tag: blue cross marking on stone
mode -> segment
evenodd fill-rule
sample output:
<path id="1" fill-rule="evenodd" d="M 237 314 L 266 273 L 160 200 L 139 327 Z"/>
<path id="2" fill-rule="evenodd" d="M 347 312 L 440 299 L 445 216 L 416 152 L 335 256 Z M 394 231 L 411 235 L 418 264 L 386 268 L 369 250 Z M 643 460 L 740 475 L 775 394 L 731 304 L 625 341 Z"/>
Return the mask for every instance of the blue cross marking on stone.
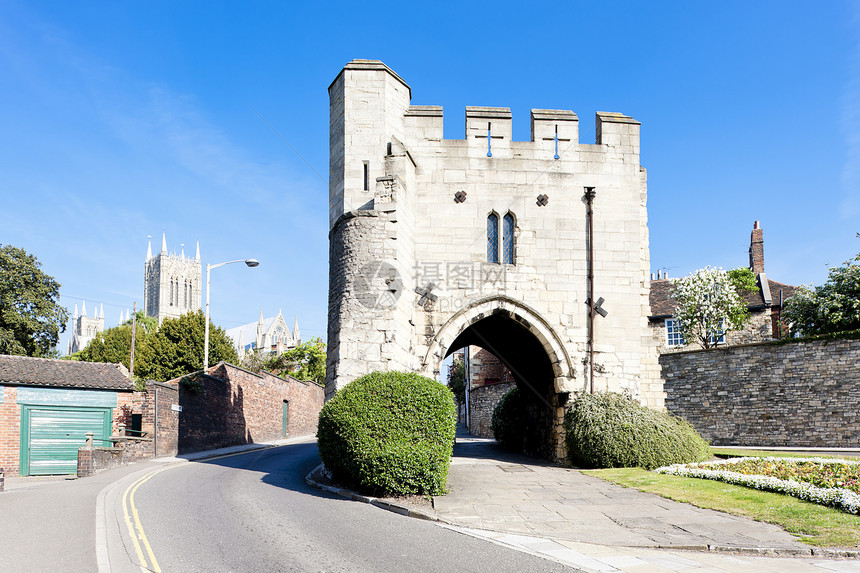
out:
<path id="1" fill-rule="evenodd" d="M 491 122 L 488 122 L 487 135 L 485 136 L 481 135 L 477 135 L 474 137 L 481 138 L 487 137 L 488 142 L 488 146 L 487 157 L 492 157 L 491 142 L 492 139 L 503 139 L 503 136 L 496 135 L 492 135 L 491 130 Z"/>

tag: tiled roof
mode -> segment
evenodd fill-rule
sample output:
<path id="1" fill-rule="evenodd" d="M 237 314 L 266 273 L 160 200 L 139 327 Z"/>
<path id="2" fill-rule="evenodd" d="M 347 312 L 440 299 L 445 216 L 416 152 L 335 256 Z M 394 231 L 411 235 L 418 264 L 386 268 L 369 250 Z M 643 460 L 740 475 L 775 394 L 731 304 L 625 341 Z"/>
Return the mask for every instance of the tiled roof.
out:
<path id="1" fill-rule="evenodd" d="M 134 384 L 128 377 L 127 371 L 121 364 L 96 363 L 26 357 L 22 356 L 0 355 L 0 383 L 30 386 L 123 390 L 133 390 Z"/>
<path id="2" fill-rule="evenodd" d="M 672 283 L 671 279 L 651 280 L 649 300 L 651 311 L 650 318 L 669 317 L 675 315 L 676 305 L 671 295 Z M 780 303 L 780 290 L 782 290 L 782 300 L 785 301 L 793 295 L 797 287 L 767 279 L 771 297 L 770 306 L 779 307 Z M 749 309 L 755 309 L 768 306 L 764 300 L 762 292 L 760 288 L 755 291 L 746 293 L 743 297 Z"/>

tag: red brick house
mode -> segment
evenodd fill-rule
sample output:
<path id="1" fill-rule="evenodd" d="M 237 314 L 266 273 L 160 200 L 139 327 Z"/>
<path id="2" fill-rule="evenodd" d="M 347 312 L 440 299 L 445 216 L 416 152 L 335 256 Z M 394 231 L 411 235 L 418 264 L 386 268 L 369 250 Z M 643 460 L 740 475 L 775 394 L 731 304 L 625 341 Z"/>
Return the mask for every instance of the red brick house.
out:
<path id="1" fill-rule="evenodd" d="M 756 220 L 751 235 L 749 251 L 749 268 L 756 277 L 758 289 L 744 296 L 751 319 L 744 329 L 726 334 L 720 342 L 730 346 L 772 340 L 781 337 L 780 319 L 783 303 L 794 294 L 796 287 L 770 279 L 766 276 L 764 268 L 763 231 Z M 650 303 L 651 313 L 649 320 L 654 342 L 661 353 L 698 348 L 697 344 L 684 345 L 675 316 L 676 305 L 671 295 L 672 285 L 671 279 L 658 273 L 656 279 L 652 276 L 650 287 Z"/>
<path id="2" fill-rule="evenodd" d="M 86 432 L 93 432 L 95 442 L 101 446 L 117 430 L 118 424 L 125 421 L 127 412 L 131 411 L 134 398 L 134 386 L 125 368 L 119 364 L 94 363 L 0 355 L 0 467 L 9 475 L 22 475 L 75 474 L 78 448 L 86 444 Z"/>

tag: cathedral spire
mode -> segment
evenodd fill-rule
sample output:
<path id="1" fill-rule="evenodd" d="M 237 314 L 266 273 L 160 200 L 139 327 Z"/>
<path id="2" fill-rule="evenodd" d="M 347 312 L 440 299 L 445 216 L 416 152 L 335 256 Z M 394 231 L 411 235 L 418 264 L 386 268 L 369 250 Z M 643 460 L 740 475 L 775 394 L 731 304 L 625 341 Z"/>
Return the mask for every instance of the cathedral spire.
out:
<path id="1" fill-rule="evenodd" d="M 76 320 L 78 317 L 78 308 L 76 303 L 75 303 L 73 319 Z"/>
<path id="2" fill-rule="evenodd" d="M 296 345 L 300 344 L 300 334 L 297 315 L 296 314 L 294 324 L 293 331 L 292 335 Z"/>
<path id="3" fill-rule="evenodd" d="M 86 317 L 86 310 L 85 301 L 82 301 L 82 308 L 81 315 L 82 317 Z"/>
<path id="4" fill-rule="evenodd" d="M 148 237 L 148 243 L 147 248 L 146 259 L 147 261 L 152 258 L 151 243 L 151 238 Z"/>
<path id="5" fill-rule="evenodd" d="M 196 251 L 195 260 L 199 261 L 200 259 L 200 254 L 199 241 L 198 239 L 196 247 Z"/>
<path id="6" fill-rule="evenodd" d="M 162 253 L 166 253 L 167 251 L 166 239 L 166 235 L 164 231 L 163 233 L 162 240 L 162 244 L 161 251 Z"/>

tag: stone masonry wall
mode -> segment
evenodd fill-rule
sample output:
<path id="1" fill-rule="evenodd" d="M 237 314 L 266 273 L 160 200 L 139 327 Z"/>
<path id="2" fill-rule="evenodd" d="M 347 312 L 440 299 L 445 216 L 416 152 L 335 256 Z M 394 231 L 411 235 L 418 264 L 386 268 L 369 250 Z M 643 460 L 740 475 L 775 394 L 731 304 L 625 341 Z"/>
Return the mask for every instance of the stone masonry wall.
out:
<path id="1" fill-rule="evenodd" d="M 664 354 L 660 358 L 668 411 L 689 421 L 707 440 L 716 445 L 826 447 L 860 447 L 860 344 L 860 339 L 804 342 L 767 343 L 721 349 Z"/>
<path id="2" fill-rule="evenodd" d="M 474 388 L 470 390 L 469 402 L 470 404 L 470 423 L 469 432 L 473 435 L 486 438 L 493 438 L 492 425 L 492 418 L 493 412 L 501 397 L 514 387 L 514 383 L 498 383 Z"/>

